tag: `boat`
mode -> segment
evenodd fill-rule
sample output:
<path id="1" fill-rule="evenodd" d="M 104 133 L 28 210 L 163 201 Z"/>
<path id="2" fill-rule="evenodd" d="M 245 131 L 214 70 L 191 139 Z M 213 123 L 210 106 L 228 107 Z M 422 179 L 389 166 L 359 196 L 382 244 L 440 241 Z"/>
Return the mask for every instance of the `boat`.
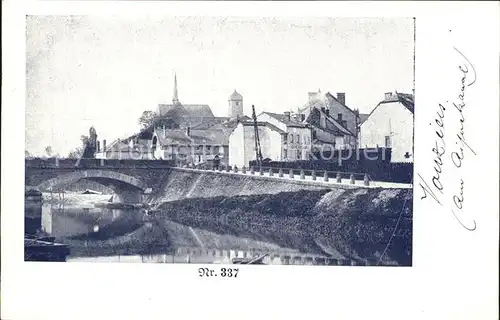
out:
<path id="1" fill-rule="evenodd" d="M 265 254 L 252 258 L 233 258 L 232 261 L 233 264 L 258 264 L 263 265 L 263 259 L 269 254 Z"/>
<path id="2" fill-rule="evenodd" d="M 101 195 L 104 193 L 97 191 L 89 189 L 86 189 L 86 190 L 82 192 L 82 194 L 86 194 Z"/>
<path id="3" fill-rule="evenodd" d="M 111 203 L 107 202 L 109 203 L 96 203 L 93 205 L 97 208 L 117 209 L 131 210 L 138 209 L 147 208 L 148 206 L 147 204 L 141 203 L 134 204 L 120 203 Z"/>
<path id="4" fill-rule="evenodd" d="M 55 237 L 41 237 L 37 238 L 29 235 L 25 235 L 24 242 L 24 253 L 25 261 L 42 261 L 65 262 L 67 257 L 70 253 L 70 249 L 69 245 L 55 242 Z"/>
<path id="5" fill-rule="evenodd" d="M 25 235 L 25 239 L 32 240 L 37 240 L 49 242 L 55 242 L 55 237 L 46 235 L 44 235 L 38 236 L 27 234 Z"/>

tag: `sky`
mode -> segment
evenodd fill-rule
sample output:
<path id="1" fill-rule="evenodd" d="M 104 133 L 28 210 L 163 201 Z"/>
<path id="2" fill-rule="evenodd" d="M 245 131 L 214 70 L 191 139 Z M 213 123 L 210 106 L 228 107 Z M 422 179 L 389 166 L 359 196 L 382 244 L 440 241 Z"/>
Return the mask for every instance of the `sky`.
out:
<path id="1" fill-rule="evenodd" d="M 156 110 L 159 103 L 172 103 L 174 73 L 178 81 L 179 100 L 186 104 L 208 104 L 216 116 L 227 116 L 229 95 L 235 90 L 242 94 L 245 114 L 251 115 L 251 105 L 255 105 L 256 111 L 282 112 L 296 109 L 307 102 L 308 92 L 317 91 L 346 94 L 346 104 L 353 109 L 358 108 L 361 113 L 369 113 L 383 98 L 385 92 L 395 91 L 411 93 L 413 88 L 413 18 L 369 18 L 365 19 L 343 18 L 264 18 L 220 17 L 115 17 L 97 16 L 28 16 L 26 44 L 26 150 L 35 155 L 43 154 L 45 147 L 50 145 L 55 153 L 66 155 L 81 144 L 80 136 L 88 133 L 90 125 L 96 128 L 99 140 L 111 141 L 138 132 L 137 120 L 144 110 Z"/>

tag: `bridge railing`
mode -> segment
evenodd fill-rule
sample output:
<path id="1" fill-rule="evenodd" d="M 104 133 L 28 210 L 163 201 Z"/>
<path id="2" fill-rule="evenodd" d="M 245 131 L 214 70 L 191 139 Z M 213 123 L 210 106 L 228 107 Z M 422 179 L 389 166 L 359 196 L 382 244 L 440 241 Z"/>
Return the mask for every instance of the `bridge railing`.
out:
<path id="1" fill-rule="evenodd" d="M 202 171 L 214 171 L 236 173 L 248 175 L 272 177 L 287 178 L 297 180 L 319 181 L 328 182 L 359 184 L 359 181 L 368 186 L 373 181 L 369 174 L 356 172 L 332 171 L 305 169 L 288 169 L 268 167 L 264 166 L 258 167 L 242 167 L 223 165 L 217 167 L 205 168 L 197 168 L 186 166 L 182 166 L 184 168 Z"/>

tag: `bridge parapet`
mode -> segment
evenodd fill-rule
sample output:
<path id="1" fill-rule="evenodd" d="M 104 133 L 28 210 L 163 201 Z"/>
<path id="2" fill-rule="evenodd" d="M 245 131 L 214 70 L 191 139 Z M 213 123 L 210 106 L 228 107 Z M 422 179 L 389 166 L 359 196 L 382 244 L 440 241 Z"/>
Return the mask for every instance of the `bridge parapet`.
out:
<path id="1" fill-rule="evenodd" d="M 125 193 L 131 190 L 135 192 L 140 189 L 146 194 L 151 194 L 158 190 L 164 180 L 169 173 L 174 161 L 154 160 L 130 160 L 78 159 L 38 159 L 25 159 L 25 185 L 36 187 L 42 189 L 46 189 L 56 186 L 69 184 L 77 181 L 83 179 L 95 181 L 112 188 L 119 193 Z"/>

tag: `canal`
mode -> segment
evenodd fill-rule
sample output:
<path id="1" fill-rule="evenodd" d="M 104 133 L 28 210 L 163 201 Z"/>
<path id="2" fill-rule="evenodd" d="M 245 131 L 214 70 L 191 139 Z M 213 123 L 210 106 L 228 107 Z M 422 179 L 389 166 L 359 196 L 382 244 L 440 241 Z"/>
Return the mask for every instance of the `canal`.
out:
<path id="1" fill-rule="evenodd" d="M 248 221 L 248 227 L 229 219 L 223 219 L 216 221 L 206 221 L 201 217 L 191 224 L 174 214 L 166 212 L 160 212 L 152 216 L 140 209 L 128 210 L 96 207 L 95 203 L 102 203 L 102 196 L 92 195 L 78 195 L 78 200 L 67 203 L 54 203 L 49 200 L 42 205 L 41 229 L 45 233 L 54 237 L 56 241 L 70 245 L 70 254 L 65 261 L 72 262 L 90 261 L 97 262 L 187 263 L 231 263 L 234 258 L 250 258 L 266 254 L 262 262 L 266 264 L 337 264 L 336 260 L 345 259 L 337 252 L 324 252 L 319 244 L 298 229 L 286 228 L 276 235 L 276 227 L 271 220 Z M 217 229 L 200 227 L 204 225 L 210 226 L 217 225 Z M 276 239 L 268 235 L 272 232 Z"/>

